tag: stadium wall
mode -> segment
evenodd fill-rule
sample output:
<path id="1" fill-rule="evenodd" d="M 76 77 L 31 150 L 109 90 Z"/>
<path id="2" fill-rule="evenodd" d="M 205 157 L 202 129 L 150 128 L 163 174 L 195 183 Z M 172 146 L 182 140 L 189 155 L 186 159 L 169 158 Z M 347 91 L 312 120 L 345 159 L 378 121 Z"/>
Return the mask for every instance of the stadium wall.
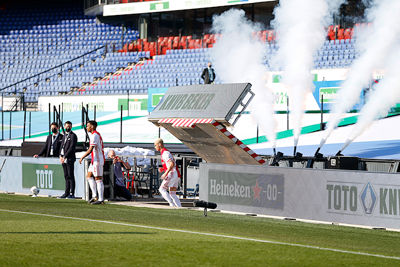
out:
<path id="1" fill-rule="evenodd" d="M 400 211 L 400 183 L 398 174 L 374 173 L 355 171 L 303 169 L 242 165 L 206 164 L 200 164 L 200 199 L 218 203 L 218 209 L 224 210 L 286 217 L 366 226 L 399 229 Z"/>

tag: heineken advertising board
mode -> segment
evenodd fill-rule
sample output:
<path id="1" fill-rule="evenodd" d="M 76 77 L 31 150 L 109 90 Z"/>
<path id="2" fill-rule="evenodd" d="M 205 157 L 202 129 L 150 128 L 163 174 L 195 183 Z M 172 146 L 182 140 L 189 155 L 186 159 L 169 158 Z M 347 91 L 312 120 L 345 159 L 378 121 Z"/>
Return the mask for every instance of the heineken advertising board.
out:
<path id="1" fill-rule="evenodd" d="M 219 209 L 226 210 L 302 219 L 378 227 L 400 229 L 400 173 L 377 173 L 361 171 L 304 169 L 249 165 L 235 165 L 207 163 L 200 165 L 200 199 L 217 203 Z"/>
<path id="2" fill-rule="evenodd" d="M 62 165 L 60 164 L 42 164 L 26 163 L 22 163 L 22 188 L 31 188 L 32 186 L 36 186 L 40 189 L 61 190 L 65 190 L 65 182 Z"/>
<path id="3" fill-rule="evenodd" d="M 227 203 L 241 205 L 246 205 L 276 209 L 284 209 L 284 180 L 283 175 L 245 174 L 239 173 L 210 170 L 209 175 L 209 200 L 213 202 L 222 203 Z"/>

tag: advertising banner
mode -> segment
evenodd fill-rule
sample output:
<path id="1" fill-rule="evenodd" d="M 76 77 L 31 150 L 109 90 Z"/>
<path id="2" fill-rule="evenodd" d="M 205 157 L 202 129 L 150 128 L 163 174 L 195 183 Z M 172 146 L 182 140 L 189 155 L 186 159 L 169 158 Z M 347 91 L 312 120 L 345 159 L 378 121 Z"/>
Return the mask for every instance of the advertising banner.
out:
<path id="1" fill-rule="evenodd" d="M 168 89 L 169 88 L 149 88 L 148 91 L 148 111 L 149 113 L 153 111 L 155 108 L 161 101 L 165 94 Z"/>
<path id="2" fill-rule="evenodd" d="M 65 189 L 65 180 L 62 166 L 58 158 L 42 158 L 20 157 L 0 157 L 0 191 L 7 192 L 30 194 L 30 188 L 33 186 L 37 186 L 40 190 L 39 194 L 44 195 L 58 196 L 63 194 Z M 80 164 L 76 160 L 74 168 L 74 172 L 76 185 L 75 194 L 76 197 L 83 197 L 85 190 L 85 177 L 84 164 Z"/>
<path id="3" fill-rule="evenodd" d="M 108 111 L 113 112 L 120 111 L 122 105 L 124 110 L 128 110 L 128 102 L 129 104 L 130 115 L 147 115 L 147 95 L 101 95 L 86 95 L 84 96 L 43 96 L 39 97 L 38 102 L 38 107 L 40 111 L 48 112 L 49 104 L 57 106 L 62 105 L 64 112 L 68 112 L 81 111 L 83 104 L 84 106 L 88 105 L 90 110 L 93 110 L 95 105 L 97 111 Z"/>
<path id="4" fill-rule="evenodd" d="M 62 166 L 59 164 L 40 164 L 26 163 L 22 163 L 22 187 L 28 189 L 33 186 L 37 186 L 40 189 L 65 190 L 65 182 L 63 170 Z"/>
<path id="5" fill-rule="evenodd" d="M 200 164 L 200 199 L 216 202 L 219 209 L 249 213 L 253 213 L 304 219 L 369 226 L 400 229 L 400 174 L 394 173 L 376 173 L 361 171 L 302 169 L 246 165 L 206 164 Z"/>
<path id="6" fill-rule="evenodd" d="M 240 205 L 245 205 L 275 209 L 284 209 L 284 179 L 283 175 L 246 174 L 220 171 L 216 170 L 209 170 L 209 201 L 220 203 L 230 203 Z"/>
<path id="7" fill-rule="evenodd" d="M 323 95 L 324 110 L 331 110 L 333 106 L 337 101 L 337 97 L 343 83 L 347 78 L 349 69 L 320 69 L 316 70 L 312 70 L 311 74 L 313 77 L 313 87 L 307 92 L 304 107 L 306 111 L 316 111 L 322 109 L 321 101 Z M 275 111 L 287 111 L 287 98 L 290 98 L 288 89 L 282 81 L 282 72 L 270 72 L 269 81 L 270 79 L 269 87 L 272 91 L 274 96 L 274 107 Z M 361 92 L 357 103 L 352 108 L 352 110 L 360 110 L 365 103 L 368 90 L 373 89 L 371 86 L 366 86 Z M 383 71 L 376 70 L 371 77 L 371 81 L 382 78 L 384 74 Z"/>
<path id="8" fill-rule="evenodd" d="M 337 103 L 338 93 L 341 88 L 342 84 L 345 80 L 336 80 L 332 81 L 314 81 L 315 89 L 314 94 L 315 100 L 318 104 L 319 108 L 321 108 L 321 101 L 323 96 L 324 110 L 331 110 L 333 106 Z M 359 97 L 359 101 L 352 107 L 352 110 L 360 110 L 364 104 L 365 100 L 365 90 L 362 90 Z"/>
<path id="9" fill-rule="evenodd" d="M 221 6 L 227 6 L 249 4 L 255 3 L 268 2 L 273 0 L 165 0 L 154 2 L 153 1 L 147 2 L 131 3 L 108 5 L 103 5 L 103 16 L 111 16 L 120 15 L 137 14 L 157 12 L 161 12 L 181 10 L 204 8 L 216 7 Z"/>
<path id="10" fill-rule="evenodd" d="M 167 118 L 211 118 L 225 120 L 229 120 L 238 107 L 240 103 L 249 92 L 252 84 L 246 83 L 238 83 L 236 84 L 224 84 L 202 85 L 189 85 L 169 88 L 159 104 L 149 115 L 149 120 L 155 120 Z"/>

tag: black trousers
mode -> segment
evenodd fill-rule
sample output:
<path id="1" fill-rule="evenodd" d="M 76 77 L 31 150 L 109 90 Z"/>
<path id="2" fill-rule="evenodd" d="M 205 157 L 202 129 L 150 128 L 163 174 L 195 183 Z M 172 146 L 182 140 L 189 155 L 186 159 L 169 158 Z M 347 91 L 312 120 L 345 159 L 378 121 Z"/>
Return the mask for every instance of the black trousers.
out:
<path id="1" fill-rule="evenodd" d="M 116 196 L 122 197 L 129 201 L 132 199 L 132 196 L 128 189 L 123 186 L 115 185 L 115 192 Z"/>
<path id="2" fill-rule="evenodd" d="M 74 195 L 75 191 L 75 186 L 74 167 L 74 161 L 68 159 L 67 162 L 62 164 L 64 172 L 65 182 L 65 195 Z"/>

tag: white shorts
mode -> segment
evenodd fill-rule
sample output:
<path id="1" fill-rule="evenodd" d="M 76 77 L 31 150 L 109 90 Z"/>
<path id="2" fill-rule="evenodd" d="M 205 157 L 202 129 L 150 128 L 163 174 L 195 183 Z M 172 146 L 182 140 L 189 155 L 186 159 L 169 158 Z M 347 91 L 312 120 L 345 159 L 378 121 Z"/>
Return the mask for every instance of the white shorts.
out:
<path id="1" fill-rule="evenodd" d="M 167 188 L 171 187 L 175 187 L 177 188 L 179 184 L 179 177 L 174 177 L 172 178 L 164 179 L 160 187 L 161 188 L 169 189 Z"/>
<path id="2" fill-rule="evenodd" d="M 103 164 L 97 163 L 99 162 L 94 162 L 89 165 L 88 172 L 94 173 L 93 174 L 93 176 L 96 177 L 102 177 L 103 175 Z"/>

